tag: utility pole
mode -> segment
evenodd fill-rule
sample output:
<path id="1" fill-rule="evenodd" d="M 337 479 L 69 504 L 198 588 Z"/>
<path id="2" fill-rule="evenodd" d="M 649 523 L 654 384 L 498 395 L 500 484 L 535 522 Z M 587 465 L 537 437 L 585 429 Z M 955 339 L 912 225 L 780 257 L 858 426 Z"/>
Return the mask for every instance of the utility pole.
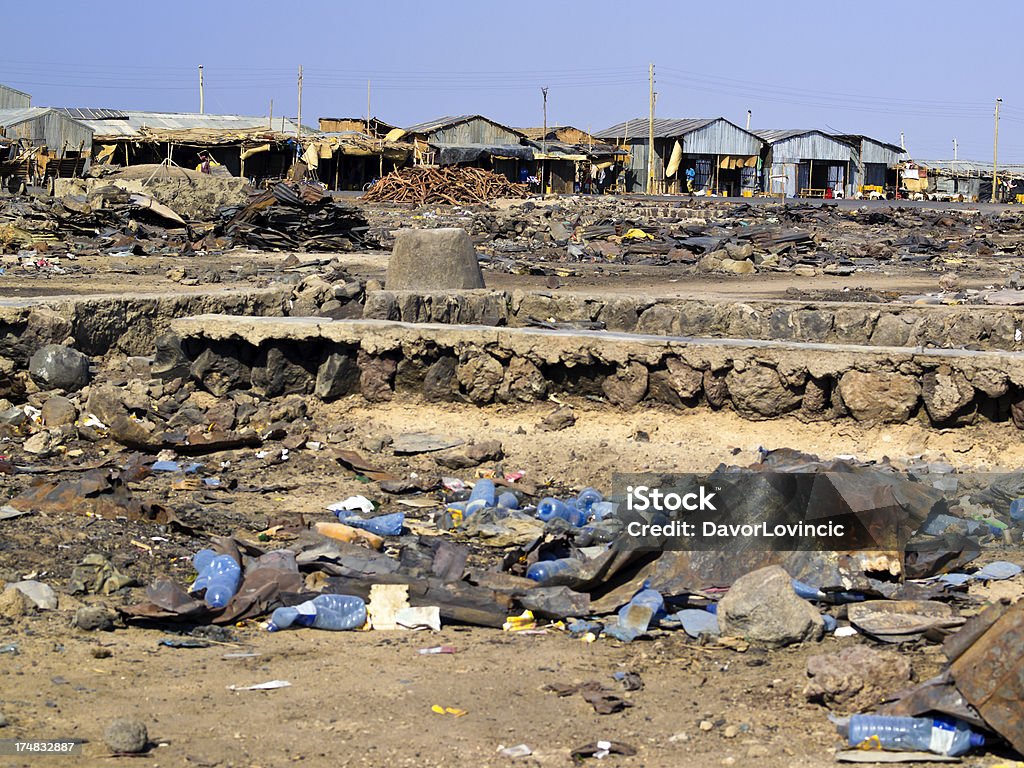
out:
<path id="1" fill-rule="evenodd" d="M 269 106 L 269 110 L 268 129 L 273 131 L 273 100 L 271 97 Z"/>
<path id="2" fill-rule="evenodd" d="M 199 82 L 199 110 L 200 114 L 204 114 L 204 68 L 201 64 L 198 66 Z"/>
<path id="3" fill-rule="evenodd" d="M 901 148 L 905 150 L 906 148 L 905 146 L 904 133 L 902 130 L 900 133 L 900 144 Z"/>
<path id="4" fill-rule="evenodd" d="M 367 136 L 372 136 L 370 129 L 371 115 L 371 82 L 368 78 L 367 85 L 367 106 L 366 129 Z"/>
<path id="5" fill-rule="evenodd" d="M 654 126 L 655 104 L 654 81 L 654 65 L 652 62 L 649 66 L 649 125 L 648 138 L 649 138 L 647 163 L 648 165 L 648 175 L 646 189 L 647 194 L 653 194 L 654 190 Z"/>
<path id="6" fill-rule="evenodd" d="M 954 161 L 958 160 L 958 144 L 957 139 L 955 136 L 953 139 L 953 157 Z"/>
<path id="7" fill-rule="evenodd" d="M 301 139 L 302 100 L 303 68 L 301 64 L 298 67 L 298 111 L 296 132 L 297 140 Z"/>
<path id="8" fill-rule="evenodd" d="M 749 131 L 750 129 L 751 117 L 752 113 L 750 109 L 747 110 L 746 123 L 746 130 Z"/>
<path id="9" fill-rule="evenodd" d="M 997 193 L 998 171 L 997 165 L 998 149 L 999 108 L 1002 102 L 1002 98 L 997 98 L 995 105 L 994 149 L 993 160 L 993 169 L 992 186 L 991 203 L 997 202 Z"/>
<path id="10" fill-rule="evenodd" d="M 543 107 L 543 123 L 542 146 L 542 152 L 546 155 L 547 131 L 547 120 L 546 111 L 547 97 L 549 89 L 548 87 L 542 87 Z"/>

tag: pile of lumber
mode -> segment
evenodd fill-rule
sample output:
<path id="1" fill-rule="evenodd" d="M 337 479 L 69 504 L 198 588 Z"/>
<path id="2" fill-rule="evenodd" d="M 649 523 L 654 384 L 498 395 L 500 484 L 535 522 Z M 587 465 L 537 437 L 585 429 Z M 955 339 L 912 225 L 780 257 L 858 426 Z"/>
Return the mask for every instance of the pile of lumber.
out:
<path id="1" fill-rule="evenodd" d="M 506 177 L 486 170 L 451 166 L 447 167 L 416 167 L 399 169 L 383 177 L 363 196 L 363 200 L 377 202 L 411 203 L 417 205 L 442 203 L 454 205 L 480 203 L 499 198 L 524 198 L 529 196 L 528 186 L 510 182 Z"/>

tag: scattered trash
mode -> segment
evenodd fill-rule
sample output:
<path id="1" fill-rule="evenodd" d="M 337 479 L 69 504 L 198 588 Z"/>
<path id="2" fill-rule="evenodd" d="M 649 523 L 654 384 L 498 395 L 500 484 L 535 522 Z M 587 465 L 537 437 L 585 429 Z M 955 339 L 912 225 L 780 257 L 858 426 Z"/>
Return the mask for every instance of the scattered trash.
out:
<path id="1" fill-rule="evenodd" d="M 267 682 L 243 686 L 235 685 L 227 686 L 227 690 L 239 692 L 244 691 L 263 691 L 274 690 L 289 687 L 292 685 L 289 681 L 281 680 L 272 680 Z"/>
<path id="2" fill-rule="evenodd" d="M 533 750 L 526 744 L 521 744 L 510 747 L 499 746 L 498 751 L 499 756 L 509 758 L 517 758 L 529 756 L 533 754 Z"/>
<path id="3" fill-rule="evenodd" d="M 448 645 L 442 645 L 440 646 L 436 646 L 418 649 L 417 653 L 422 655 L 454 654 L 458 652 L 456 647 Z"/>
<path id="4" fill-rule="evenodd" d="M 624 743 L 611 741 L 599 741 L 595 743 L 575 748 L 571 753 L 570 757 L 575 761 L 580 761 L 587 758 L 594 758 L 601 759 L 612 754 L 626 756 L 634 756 L 637 752 L 635 748 Z"/>
<path id="5" fill-rule="evenodd" d="M 431 706 L 431 711 L 437 714 L 446 715 L 451 715 L 455 717 L 461 717 L 467 715 L 469 711 L 451 707 L 444 707 L 436 704 Z"/>
<path id="6" fill-rule="evenodd" d="M 277 608 L 272 614 L 267 629 L 272 632 L 294 626 L 338 631 L 363 628 L 367 621 L 367 606 L 361 598 L 346 595 L 322 594 L 297 606 Z"/>

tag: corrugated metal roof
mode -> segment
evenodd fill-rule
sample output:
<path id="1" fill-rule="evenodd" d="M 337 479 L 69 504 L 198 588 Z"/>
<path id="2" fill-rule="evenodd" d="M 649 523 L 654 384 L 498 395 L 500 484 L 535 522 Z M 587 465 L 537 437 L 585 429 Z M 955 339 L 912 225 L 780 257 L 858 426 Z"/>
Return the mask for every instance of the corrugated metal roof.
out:
<path id="1" fill-rule="evenodd" d="M 900 154 L 906 154 L 906 150 L 898 145 L 882 141 L 873 137 L 861 134 L 831 134 L 835 137 L 848 142 L 857 143 L 866 140 L 874 143 L 880 146 Z"/>
<path id="2" fill-rule="evenodd" d="M 486 122 L 499 127 L 510 132 L 522 135 L 520 131 L 480 115 L 464 115 L 460 116 L 445 116 L 404 128 L 408 134 L 422 134 L 431 133 L 435 131 L 475 120 L 482 120 Z"/>
<path id="3" fill-rule="evenodd" d="M 825 132 L 817 129 L 753 129 L 750 131 L 770 144 L 814 133 L 822 134 L 831 138 L 837 138 Z"/>
<path id="4" fill-rule="evenodd" d="M 75 119 L 84 120 L 127 119 L 127 113 L 117 110 L 98 108 L 58 108 L 58 110 Z"/>
<path id="5" fill-rule="evenodd" d="M 681 119 L 655 118 L 654 123 L 654 138 L 673 138 L 695 131 L 723 118 L 687 118 Z M 623 138 L 625 136 L 643 138 L 649 136 L 649 118 L 637 118 L 629 120 L 593 134 L 596 138 L 607 139 Z"/>
<path id="6" fill-rule="evenodd" d="M 35 118 L 54 110 L 43 107 L 24 107 L 22 108 L 0 109 L 0 126 L 8 126 L 17 124 L 29 119 Z"/>
<path id="7" fill-rule="evenodd" d="M 93 129 L 97 137 L 137 137 L 141 128 L 164 130 L 184 130 L 200 128 L 218 130 L 233 130 L 249 128 L 266 128 L 270 130 L 267 116 L 214 115 L 212 114 L 129 111 L 122 112 L 127 118 L 111 119 L 91 119 L 83 121 Z M 273 117 L 273 130 L 282 130 L 286 133 L 296 132 L 296 122 L 290 118 Z M 316 134 L 318 130 L 304 125 L 301 130 L 305 134 Z"/>
<path id="8" fill-rule="evenodd" d="M 24 97 L 31 98 L 31 95 L 28 93 L 4 84 L 0 84 L 0 88 L 4 89 Z"/>
<path id="9" fill-rule="evenodd" d="M 906 164 L 921 166 L 931 170 L 940 170 L 952 173 L 991 175 L 993 169 L 992 162 L 964 160 L 916 160 L 906 162 Z M 1016 175 L 1024 175 L 1024 164 L 999 164 L 999 174 Z"/>

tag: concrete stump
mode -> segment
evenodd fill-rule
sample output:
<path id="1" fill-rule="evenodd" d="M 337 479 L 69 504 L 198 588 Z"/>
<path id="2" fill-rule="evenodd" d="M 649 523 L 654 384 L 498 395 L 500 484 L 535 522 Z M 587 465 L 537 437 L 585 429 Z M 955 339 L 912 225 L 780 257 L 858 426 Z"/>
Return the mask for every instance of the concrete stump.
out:
<path id="1" fill-rule="evenodd" d="M 465 230 L 457 228 L 436 229 L 403 229 L 398 232 L 386 275 L 385 284 L 388 290 L 414 290 L 418 291 L 472 289 L 484 288 L 484 281 L 471 240 Z"/>

